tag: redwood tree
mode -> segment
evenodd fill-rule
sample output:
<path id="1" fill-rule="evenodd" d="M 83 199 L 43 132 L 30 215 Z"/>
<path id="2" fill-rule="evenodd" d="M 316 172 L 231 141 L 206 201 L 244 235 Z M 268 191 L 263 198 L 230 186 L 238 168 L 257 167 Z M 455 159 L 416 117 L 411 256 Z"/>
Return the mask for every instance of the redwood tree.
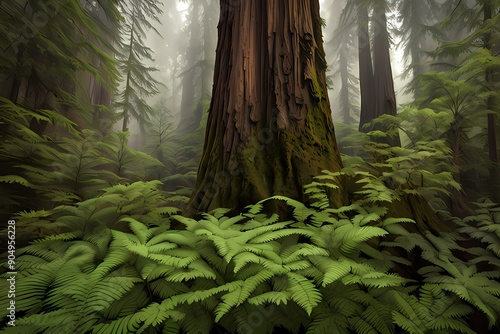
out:
<path id="1" fill-rule="evenodd" d="M 326 65 L 322 39 L 319 0 L 286 0 L 278 1 L 256 0 L 221 0 L 221 8 L 215 66 L 214 84 L 205 137 L 205 143 L 196 183 L 189 205 L 190 214 L 225 207 L 241 212 L 245 206 L 277 194 L 305 202 L 303 187 L 311 182 L 313 177 L 320 174 L 322 170 L 340 171 L 342 164 L 336 142 L 327 91 L 325 73 Z M 413 231 L 443 231 L 449 228 L 439 220 L 426 201 L 414 195 L 406 195 L 386 205 L 391 216 L 414 218 L 417 224 L 407 227 Z M 332 207 L 339 207 L 348 202 L 347 189 L 340 184 L 341 191 L 330 195 Z M 287 213 L 279 205 L 268 208 L 274 212 Z"/>
<path id="2" fill-rule="evenodd" d="M 386 3 L 378 1 L 374 7 L 373 17 L 374 35 L 373 60 L 375 98 L 375 118 L 385 114 L 392 115 L 396 115 L 397 111 L 397 107 L 393 79 L 390 57 L 390 51 L 389 36 L 387 28 L 386 9 Z"/>
<path id="3" fill-rule="evenodd" d="M 224 207 L 240 210 L 247 205 L 276 194 L 284 195 L 303 201 L 303 186 L 311 182 L 313 176 L 320 175 L 322 170 L 339 171 L 342 165 L 335 138 L 325 79 L 326 64 L 323 46 L 318 0 L 285 0 L 281 1 L 251 0 L 240 1 L 220 0 L 221 12 L 216 53 L 214 84 L 208 118 L 204 150 L 199 169 L 197 181 L 189 207 L 199 211 L 208 211 L 215 208 Z M 344 200 L 344 196 L 340 195 L 333 199 L 334 205 L 340 205 Z"/>
<path id="4" fill-rule="evenodd" d="M 375 81 L 373 70 L 371 44 L 370 44 L 369 21 L 367 3 L 361 2 L 358 6 L 357 15 L 358 13 L 358 41 L 359 63 L 359 71 L 360 93 L 361 101 L 360 114 L 359 131 L 369 131 L 363 127 L 365 124 L 370 122 L 374 117 L 375 119 L 374 113 L 375 97 L 374 93 Z"/>

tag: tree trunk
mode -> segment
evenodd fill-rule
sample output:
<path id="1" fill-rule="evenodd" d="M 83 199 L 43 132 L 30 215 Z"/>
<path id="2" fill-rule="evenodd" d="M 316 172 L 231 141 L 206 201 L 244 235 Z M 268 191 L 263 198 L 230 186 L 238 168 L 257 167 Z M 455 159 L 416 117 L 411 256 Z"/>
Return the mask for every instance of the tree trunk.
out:
<path id="1" fill-rule="evenodd" d="M 418 43 L 412 43 L 409 45 L 411 57 L 412 65 L 412 74 L 414 79 L 421 75 L 426 71 L 426 67 L 422 63 L 423 45 L 427 37 L 425 31 L 424 33 L 421 27 L 426 25 L 425 21 L 430 13 L 427 13 L 425 9 L 426 5 L 423 1 L 411 1 L 411 23 L 412 27 L 410 41 L 418 41 Z M 419 96 L 417 90 L 414 95 L 415 97 Z"/>
<path id="2" fill-rule="evenodd" d="M 375 82 L 373 71 L 372 57 L 370 41 L 368 11 L 366 4 L 362 5 L 360 4 L 358 8 L 358 41 L 359 63 L 359 73 L 360 91 L 361 103 L 359 129 L 360 132 L 367 132 L 371 130 L 364 126 L 373 119 L 375 99 L 374 92 Z"/>
<path id="3" fill-rule="evenodd" d="M 375 6 L 374 11 L 373 23 L 374 27 L 374 59 L 375 111 L 374 118 L 381 116 L 385 114 L 395 116 L 397 113 L 397 108 L 389 50 L 390 50 L 389 39 L 385 11 L 385 3 Z M 400 142 L 399 133 L 395 136 L 387 139 L 387 143 L 393 146 L 401 146 Z M 379 129 L 384 131 L 387 129 Z"/>
<path id="4" fill-rule="evenodd" d="M 210 97 L 212 87 L 214 71 L 215 43 L 216 44 L 214 31 L 217 11 L 213 8 L 215 5 L 215 0 L 205 0 L 204 4 L 203 23 L 203 59 L 201 87 L 201 101 L 209 99 Z"/>
<path id="5" fill-rule="evenodd" d="M 129 92 L 131 88 L 131 69 L 127 68 L 124 97 L 123 121 L 122 126 L 122 131 L 128 131 L 129 129 L 130 113 L 129 109 L 131 104 L 130 101 L 131 97 Z M 135 19 L 134 21 L 135 13 L 135 7 L 134 5 L 132 15 L 132 25 L 130 31 L 130 39 L 128 47 L 129 52 L 127 61 L 131 60 L 133 56 L 134 33 Z"/>
<path id="6" fill-rule="evenodd" d="M 491 112 L 487 117 L 487 137 L 490 166 L 489 171 L 492 182 L 489 186 L 492 195 L 496 201 L 500 201 L 500 185 L 498 181 L 500 177 L 499 172 L 500 164 L 499 166 L 496 132 L 496 115 L 492 112 L 497 108 L 494 97 L 490 95 L 487 100 L 487 107 Z M 485 76 L 485 80 L 488 91 L 494 91 L 495 84 L 494 79 L 495 74 L 493 67 L 486 68 Z M 483 7 L 484 22 L 492 19 L 492 14 L 493 10 L 491 1 L 485 1 Z M 493 54 L 492 50 L 494 42 L 492 36 L 492 32 L 488 32 L 484 38 L 484 44 L 486 49 L 492 54 Z"/>
<path id="7" fill-rule="evenodd" d="M 351 115 L 350 100 L 350 96 L 349 91 L 350 87 L 349 82 L 349 61 L 345 52 L 340 52 L 339 58 L 340 76 L 341 85 L 340 86 L 339 100 L 341 120 L 346 124 L 352 124 L 356 122 Z M 349 46 L 347 42 L 344 39 L 342 42 L 342 47 L 347 49 Z"/>
<path id="8" fill-rule="evenodd" d="M 186 215 L 193 215 L 221 207 L 230 208 L 235 213 L 244 211 L 244 207 L 274 195 L 284 195 L 306 203 L 302 186 L 309 184 L 314 176 L 320 175 L 322 170 L 338 171 L 343 167 L 337 146 L 326 88 L 325 72 L 326 68 L 322 39 L 318 0 L 284 0 L 280 1 L 250 0 L 245 1 L 221 0 L 221 8 L 213 92 L 208 118 L 204 149 L 195 186 Z M 409 228 L 420 231 L 444 231 L 450 229 L 434 213 L 427 202 L 419 198 L 409 196 L 388 207 L 390 216 L 415 218 L 417 224 Z M 338 184 L 341 189 L 330 196 L 332 207 L 340 207 L 348 203 L 347 188 L 344 184 Z M 269 210 L 280 214 L 282 219 L 286 219 L 287 209 L 277 203 L 271 203 Z"/>
<path id="9" fill-rule="evenodd" d="M 202 83 L 199 82 L 200 62 L 200 55 L 204 50 L 199 46 L 202 44 L 201 33 L 199 18 L 201 4 L 197 2 L 193 2 L 192 7 L 190 29 L 190 39 L 188 51 L 186 69 L 183 74 L 182 85 L 181 109 L 180 120 L 177 129 L 179 133 L 190 133 L 198 128 L 201 118 L 201 110 L 199 110 L 199 103 L 202 93 Z"/>
<path id="10" fill-rule="evenodd" d="M 198 173 L 197 181 L 190 203 L 191 213 L 225 207 L 240 211 L 247 205 L 277 194 L 304 201 L 303 186 L 311 182 L 313 177 L 320 174 L 322 170 L 339 171 L 342 165 L 335 138 L 325 79 L 326 62 L 324 54 L 318 0 L 285 0 L 279 1 L 249 0 L 243 1 L 221 0 L 221 14 L 219 25 L 213 93 L 209 112 L 204 149 Z M 333 205 L 340 206 L 345 202 L 345 196 L 339 195 L 332 199 Z"/>

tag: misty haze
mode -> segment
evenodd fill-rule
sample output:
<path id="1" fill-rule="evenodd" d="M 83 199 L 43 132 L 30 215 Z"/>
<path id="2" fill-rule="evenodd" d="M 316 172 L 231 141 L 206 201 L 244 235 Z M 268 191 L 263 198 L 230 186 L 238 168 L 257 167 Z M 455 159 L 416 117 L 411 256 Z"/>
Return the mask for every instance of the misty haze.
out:
<path id="1" fill-rule="evenodd" d="M 1 333 L 45 334 L 199 334 L 500 333 L 500 1 L 489 0 L 0 0 L 0 329 Z"/>

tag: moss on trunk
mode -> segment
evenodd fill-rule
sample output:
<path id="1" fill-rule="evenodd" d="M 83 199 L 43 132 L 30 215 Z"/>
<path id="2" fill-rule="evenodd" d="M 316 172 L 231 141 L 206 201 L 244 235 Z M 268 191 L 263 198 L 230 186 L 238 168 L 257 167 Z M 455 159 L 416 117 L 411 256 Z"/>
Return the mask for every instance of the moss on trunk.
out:
<path id="1" fill-rule="evenodd" d="M 221 10 L 213 92 L 208 119 L 204 151 L 198 173 L 197 183 L 189 207 L 195 211 L 206 211 L 219 207 L 226 207 L 240 210 L 247 205 L 276 194 L 303 200 L 303 187 L 324 169 L 338 171 L 342 166 L 335 138 L 325 79 L 326 62 L 324 54 L 318 1 L 302 0 L 273 1 L 253 0 L 236 3 L 228 0 L 221 2 Z M 339 195 L 336 204 L 344 203 L 344 195 Z"/>
<path id="2" fill-rule="evenodd" d="M 221 207 L 230 208 L 239 213 L 244 207 L 274 195 L 283 195 L 306 203 L 302 188 L 323 170 L 338 171 L 343 167 L 336 142 L 327 93 L 325 73 L 326 65 L 322 39 L 318 0 L 290 0 L 276 1 L 254 0 L 241 1 L 221 0 L 221 12 L 212 99 L 209 111 L 205 143 L 196 183 L 186 214 L 192 215 Z M 426 202 L 419 198 L 407 197 L 389 207 L 391 216 L 417 219 L 416 229 L 421 233 L 428 230 L 439 231 L 449 229 L 437 217 Z M 335 208 L 348 204 L 348 187 L 339 184 L 340 190 L 331 196 L 331 203 Z M 271 202 L 270 211 L 286 215 L 287 208 Z"/>

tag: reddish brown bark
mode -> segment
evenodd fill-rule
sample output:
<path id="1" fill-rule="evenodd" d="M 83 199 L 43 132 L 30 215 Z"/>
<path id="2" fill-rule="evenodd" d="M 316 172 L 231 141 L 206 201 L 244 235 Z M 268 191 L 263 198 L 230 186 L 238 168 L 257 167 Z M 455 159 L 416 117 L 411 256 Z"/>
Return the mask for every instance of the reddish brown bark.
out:
<path id="1" fill-rule="evenodd" d="M 221 0 L 221 16 L 219 25 L 213 93 L 209 113 L 204 150 L 190 206 L 193 210 L 206 211 L 219 207 L 226 207 L 238 210 L 249 204 L 276 194 L 285 195 L 299 200 L 303 200 L 303 187 L 324 169 L 335 171 L 341 169 L 341 160 L 336 143 L 327 92 L 325 75 L 326 63 L 324 55 L 318 0 L 285 0 L 281 1 L 249 0 L 243 1 Z M 343 202 L 344 196 L 339 195 L 332 200 L 338 205 Z"/>
<path id="2" fill-rule="evenodd" d="M 363 126 L 374 118 L 375 113 L 374 109 L 375 105 L 374 86 L 375 88 L 372 60 L 372 55 L 370 41 L 368 11 L 366 5 L 359 5 L 358 10 L 358 41 L 359 63 L 359 73 L 360 91 L 361 103 L 360 114 L 359 131 L 364 132 L 370 131 Z"/>
<path id="3" fill-rule="evenodd" d="M 374 14 L 373 18 L 374 24 L 374 65 L 375 87 L 375 103 L 376 109 L 375 113 L 377 117 L 385 114 L 396 115 L 396 100 L 393 81 L 392 70 L 390 60 L 390 49 L 385 12 L 385 8 L 382 6 L 377 6 L 374 10 Z"/>

